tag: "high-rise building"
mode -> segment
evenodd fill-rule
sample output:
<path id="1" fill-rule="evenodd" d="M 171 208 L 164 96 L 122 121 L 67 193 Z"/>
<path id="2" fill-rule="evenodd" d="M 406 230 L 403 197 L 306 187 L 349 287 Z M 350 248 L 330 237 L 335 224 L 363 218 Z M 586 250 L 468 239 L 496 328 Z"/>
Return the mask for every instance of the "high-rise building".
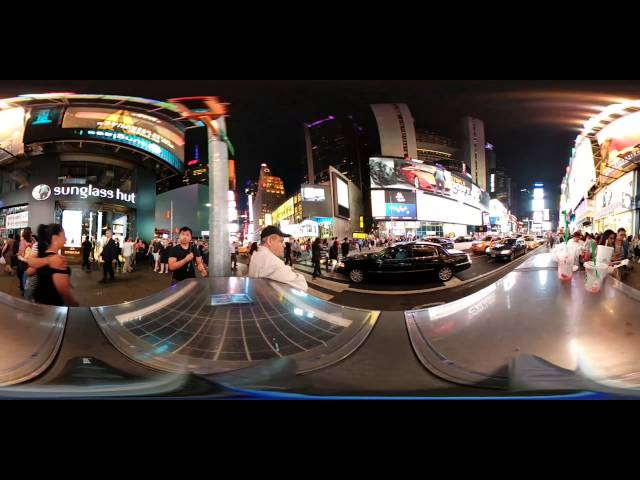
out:
<path id="1" fill-rule="evenodd" d="M 488 178 L 487 187 L 490 194 L 490 198 L 495 198 L 499 200 L 509 209 L 515 214 L 512 195 L 511 179 L 503 165 L 497 161 L 495 147 L 490 143 L 486 143 L 485 148 L 485 154 L 487 166 Z"/>
<path id="2" fill-rule="evenodd" d="M 407 104 L 375 104 L 371 105 L 377 124 L 380 141 L 380 154 L 384 156 L 418 158 L 416 139 L 416 134 L 414 124 L 414 119 Z"/>
<path id="3" fill-rule="evenodd" d="M 478 185 L 483 190 L 487 191 L 487 168 L 485 152 L 485 134 L 483 121 L 472 117 L 464 117 L 461 122 L 462 156 L 462 160 L 469 167 L 471 175 L 472 181 Z"/>
<path id="4" fill-rule="evenodd" d="M 272 211 L 280 205 L 285 198 L 284 184 L 281 178 L 273 176 L 267 164 L 261 164 L 257 190 L 253 204 L 253 220 L 255 231 L 259 231 L 265 226 L 270 223 L 269 217 Z"/>
<path id="5" fill-rule="evenodd" d="M 416 129 L 417 159 L 432 164 L 440 164 L 449 171 L 466 174 L 467 170 L 460 158 L 460 153 L 454 140 L 435 132 L 421 129 Z"/>
<path id="6" fill-rule="evenodd" d="M 363 134 L 363 129 L 351 116 L 341 117 L 330 115 L 326 118 L 304 124 L 307 161 L 307 180 L 311 183 L 318 183 L 321 175 L 328 171 L 329 167 L 333 167 L 359 186 L 362 184 L 363 162 L 368 161 L 368 153 L 366 149 L 366 141 Z"/>

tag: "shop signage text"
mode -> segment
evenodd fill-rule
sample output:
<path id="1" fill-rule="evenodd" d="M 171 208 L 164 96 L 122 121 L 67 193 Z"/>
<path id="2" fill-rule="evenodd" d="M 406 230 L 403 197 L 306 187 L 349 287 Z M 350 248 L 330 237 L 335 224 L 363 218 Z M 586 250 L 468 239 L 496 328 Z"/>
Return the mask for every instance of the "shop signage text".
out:
<path id="1" fill-rule="evenodd" d="M 54 196 L 78 196 L 83 199 L 94 197 L 119 200 L 135 204 L 135 193 L 126 193 L 116 189 L 115 191 L 107 189 L 101 189 L 94 187 L 91 185 L 81 187 L 75 186 L 55 186 L 53 189 Z M 51 190 L 49 186 L 45 185 L 39 185 L 33 189 L 32 195 L 35 200 L 45 200 L 49 198 Z"/>

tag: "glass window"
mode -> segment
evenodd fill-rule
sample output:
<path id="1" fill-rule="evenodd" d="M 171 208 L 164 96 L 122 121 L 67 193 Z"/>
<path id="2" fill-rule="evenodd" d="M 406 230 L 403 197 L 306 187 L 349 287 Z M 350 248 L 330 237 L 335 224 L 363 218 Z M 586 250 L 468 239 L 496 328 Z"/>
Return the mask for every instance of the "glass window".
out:
<path id="1" fill-rule="evenodd" d="M 415 258 L 428 257 L 438 256 L 438 251 L 436 247 L 430 246 L 417 245 L 413 247 L 413 255 Z"/>

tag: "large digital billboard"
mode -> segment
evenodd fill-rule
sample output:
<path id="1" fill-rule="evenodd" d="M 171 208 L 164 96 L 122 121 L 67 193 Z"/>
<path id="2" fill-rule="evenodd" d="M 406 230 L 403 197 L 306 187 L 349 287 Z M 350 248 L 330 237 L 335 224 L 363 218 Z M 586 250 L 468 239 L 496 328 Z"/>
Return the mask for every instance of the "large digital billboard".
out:
<path id="1" fill-rule="evenodd" d="M 421 162 L 402 159 L 382 157 L 373 157 L 369 159 L 371 183 L 371 188 L 410 189 L 447 197 L 463 202 L 478 208 L 488 208 L 489 195 L 483 192 L 474 184 L 467 179 L 457 175 L 445 169 L 440 164 L 428 165 Z"/>
<path id="2" fill-rule="evenodd" d="M 586 197 L 589 191 L 596 181 L 596 175 L 594 159 L 591 142 L 587 137 L 576 147 L 574 155 L 572 159 L 567 184 L 568 188 L 567 195 L 567 207 L 572 210 L 576 208 L 585 196 Z"/>
<path id="3" fill-rule="evenodd" d="M 25 112 L 23 108 L 18 107 L 2 110 L 0 110 L 0 147 L 14 155 L 19 155 L 24 153 L 24 147 L 23 140 L 24 130 Z M 6 157 L 10 155 L 6 152 L 0 150 L 0 161 Z"/>
<path id="4" fill-rule="evenodd" d="M 143 150 L 160 158 L 178 170 L 184 172 L 184 151 L 185 141 L 183 133 L 178 129 L 167 122 L 146 114 L 129 110 L 93 107 L 77 107 L 73 106 L 67 108 L 64 114 L 61 127 L 73 136 L 81 137 L 91 140 L 99 140 L 125 144 Z"/>
<path id="5" fill-rule="evenodd" d="M 601 173 L 603 175 L 609 176 L 617 171 L 625 168 L 634 163 L 640 162 L 640 112 L 635 112 L 620 118 L 605 126 L 601 131 L 597 133 L 596 137 L 601 148 L 601 153 L 604 160 Z"/>
<path id="6" fill-rule="evenodd" d="M 371 190 L 372 217 L 376 219 L 389 219 L 416 220 L 417 216 L 416 193 L 405 190 Z"/>
<path id="7" fill-rule="evenodd" d="M 331 172 L 333 190 L 334 206 L 334 215 L 348 219 L 350 216 L 350 212 L 348 182 L 341 176 L 335 172 Z"/>
<path id="8" fill-rule="evenodd" d="M 633 172 L 629 172 L 611 184 L 599 191 L 596 195 L 595 200 L 595 206 L 596 212 L 593 218 L 596 220 L 633 209 Z"/>
<path id="9" fill-rule="evenodd" d="M 467 225 L 478 225 L 482 224 L 483 219 L 481 210 L 468 205 L 461 205 L 449 199 L 435 195 L 431 195 L 419 192 L 417 195 L 417 219 L 424 221 L 462 224 Z"/>

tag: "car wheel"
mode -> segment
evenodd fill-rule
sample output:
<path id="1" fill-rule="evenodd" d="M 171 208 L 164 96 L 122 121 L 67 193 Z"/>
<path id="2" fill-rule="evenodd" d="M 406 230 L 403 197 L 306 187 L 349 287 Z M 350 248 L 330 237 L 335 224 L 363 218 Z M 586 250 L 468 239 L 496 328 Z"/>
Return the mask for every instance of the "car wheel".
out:
<path id="1" fill-rule="evenodd" d="M 441 281 L 445 282 L 450 280 L 451 279 L 453 275 L 453 270 L 449 267 L 442 267 L 438 272 L 438 277 Z"/>
<path id="2" fill-rule="evenodd" d="M 510 261 L 513 261 L 515 258 L 515 254 L 516 253 L 512 252 L 509 258 Z"/>
<path id="3" fill-rule="evenodd" d="M 358 269 L 352 269 L 349 273 L 349 277 L 352 282 L 357 283 L 361 283 L 364 279 L 364 274 L 362 270 Z"/>
<path id="4" fill-rule="evenodd" d="M 414 177 L 414 185 L 416 189 L 420 189 L 420 182 L 418 177 Z"/>

